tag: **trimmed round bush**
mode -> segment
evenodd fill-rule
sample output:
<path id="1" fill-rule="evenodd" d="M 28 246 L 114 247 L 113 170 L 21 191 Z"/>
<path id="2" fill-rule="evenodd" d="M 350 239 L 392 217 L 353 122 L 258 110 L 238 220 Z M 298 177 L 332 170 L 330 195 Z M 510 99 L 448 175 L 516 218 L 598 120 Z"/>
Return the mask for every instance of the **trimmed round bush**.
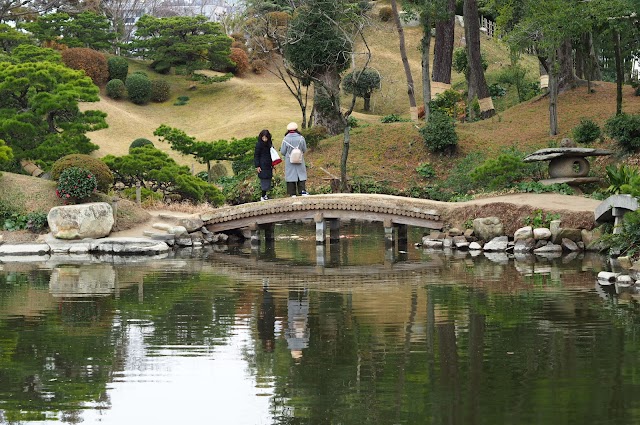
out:
<path id="1" fill-rule="evenodd" d="M 142 73 L 133 73 L 127 77 L 125 84 L 129 99 L 132 102 L 139 105 L 148 103 L 151 97 L 152 83 L 146 75 Z"/>
<path id="2" fill-rule="evenodd" d="M 145 138 L 137 138 L 130 144 L 129 149 L 130 154 L 132 149 L 148 145 L 153 146 L 153 142 Z"/>
<path id="3" fill-rule="evenodd" d="M 455 127 L 453 119 L 441 112 L 438 111 L 431 114 L 426 125 L 419 130 L 424 140 L 426 146 L 431 152 L 446 153 L 452 153 L 457 149 L 458 137 L 455 131 Z"/>
<path id="4" fill-rule="evenodd" d="M 118 56 L 111 56 L 107 60 L 109 79 L 110 80 L 118 79 L 124 81 L 128 74 L 128 68 L 129 66 L 128 62 L 125 58 Z"/>
<path id="5" fill-rule="evenodd" d="M 383 22 L 388 22 L 392 20 L 393 16 L 393 10 L 391 6 L 382 6 L 379 10 L 378 15 L 379 19 Z"/>
<path id="6" fill-rule="evenodd" d="M 250 65 L 249 60 L 247 54 L 243 49 L 235 48 L 230 49 L 231 52 L 229 57 L 231 61 L 235 63 L 235 67 L 231 71 L 236 75 L 242 75 L 246 73 L 250 69 Z"/>
<path id="7" fill-rule="evenodd" d="M 590 144 L 597 140 L 601 138 L 602 132 L 599 126 L 593 121 L 589 119 L 585 118 L 581 118 L 579 123 L 572 131 L 575 142 L 585 144 Z"/>
<path id="8" fill-rule="evenodd" d="M 109 80 L 109 73 L 107 60 L 104 54 L 95 50 L 87 48 L 69 48 L 61 52 L 62 60 L 66 66 L 73 69 L 85 71 L 86 75 L 90 77 L 94 83 L 99 86 L 103 86 Z"/>
<path id="9" fill-rule="evenodd" d="M 56 191 L 56 195 L 61 198 L 68 201 L 80 201 L 92 196 L 97 189 L 97 180 L 94 174 L 86 168 L 78 167 L 69 167 L 62 172 L 59 177 Z"/>
<path id="10" fill-rule="evenodd" d="M 640 115 L 624 114 L 614 116 L 605 122 L 605 130 L 608 135 L 617 142 L 620 148 L 627 153 L 632 153 L 640 151 Z"/>
<path id="11" fill-rule="evenodd" d="M 114 180 L 113 174 L 106 164 L 100 160 L 84 154 L 71 154 L 61 158 L 54 163 L 50 171 L 52 180 L 58 180 L 62 172 L 66 169 L 72 167 L 79 167 L 88 169 L 96 178 L 98 191 L 106 193 L 113 184 Z"/>
<path id="12" fill-rule="evenodd" d="M 320 141 L 328 137 L 328 131 L 326 127 L 322 126 L 313 126 L 313 127 L 300 130 L 300 132 L 303 136 L 309 149 L 314 149 L 318 146 Z"/>
<path id="13" fill-rule="evenodd" d="M 167 81 L 163 80 L 153 80 L 151 84 L 151 100 L 155 102 L 164 102 L 169 100 L 170 96 L 171 86 Z"/>
<path id="14" fill-rule="evenodd" d="M 107 96 L 113 99 L 120 99 L 124 98 L 126 94 L 126 90 L 124 82 L 120 79 L 111 79 L 106 85 L 106 92 Z"/>

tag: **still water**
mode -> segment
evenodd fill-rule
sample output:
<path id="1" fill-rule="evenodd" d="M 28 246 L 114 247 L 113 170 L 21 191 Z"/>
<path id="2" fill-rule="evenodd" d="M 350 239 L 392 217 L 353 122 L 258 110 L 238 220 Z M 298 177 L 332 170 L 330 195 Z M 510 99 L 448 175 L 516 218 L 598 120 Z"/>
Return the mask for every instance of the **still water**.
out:
<path id="1" fill-rule="evenodd" d="M 176 424 L 640 424 L 640 321 L 636 295 L 596 284 L 596 273 L 606 268 L 606 259 L 598 256 L 577 256 L 552 259 L 443 253 L 412 247 L 421 235 L 413 228 L 407 249 L 385 250 L 382 227 L 354 224 L 343 228 L 341 243 L 317 250 L 312 226 L 277 226 L 275 244 L 252 250 L 250 246 L 180 251 L 165 258 L 110 258 L 73 260 L 53 257 L 44 262 L 0 262 L 0 423 Z"/>

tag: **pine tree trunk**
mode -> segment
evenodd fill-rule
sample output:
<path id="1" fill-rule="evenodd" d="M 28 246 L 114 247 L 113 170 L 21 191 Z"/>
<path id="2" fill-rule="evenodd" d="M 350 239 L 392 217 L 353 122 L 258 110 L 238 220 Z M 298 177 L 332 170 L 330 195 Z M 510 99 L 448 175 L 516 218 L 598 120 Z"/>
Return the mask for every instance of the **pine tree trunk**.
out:
<path id="1" fill-rule="evenodd" d="M 436 30 L 434 48 L 434 55 L 432 81 L 439 82 L 450 84 L 451 80 L 452 58 L 454 47 L 455 10 L 456 0 L 448 0 L 448 4 L 447 13 L 450 15 L 448 19 L 436 22 Z"/>
<path id="2" fill-rule="evenodd" d="M 401 59 L 404 67 L 407 81 L 407 91 L 409 99 L 412 120 L 417 120 L 417 110 L 415 96 L 415 89 L 410 67 L 407 56 L 406 51 L 404 32 L 402 26 L 399 16 L 396 0 L 391 0 L 391 3 L 395 21 L 399 37 Z"/>
<path id="3" fill-rule="evenodd" d="M 316 77 L 318 81 L 314 85 L 314 115 L 313 119 L 314 125 L 325 127 L 330 135 L 336 135 L 341 133 L 344 129 L 344 120 L 340 111 L 340 74 L 334 69 L 325 71 L 325 73 Z"/>
<path id="4" fill-rule="evenodd" d="M 364 106 L 363 110 L 366 112 L 369 112 L 370 110 L 370 103 L 371 95 L 368 93 L 363 96 L 364 102 Z"/>
<path id="5" fill-rule="evenodd" d="M 487 118 L 495 115 L 495 110 L 492 105 L 488 87 L 486 81 L 482 65 L 480 47 L 480 30 L 478 10 L 476 0 L 464 0 L 463 13 L 464 13 L 465 35 L 467 46 L 468 68 L 468 104 L 471 105 L 476 97 L 481 105 L 480 118 Z M 490 105 L 483 107 L 484 102 Z M 470 111 L 470 116 L 474 113 Z M 473 107 L 468 109 L 472 111 Z"/>

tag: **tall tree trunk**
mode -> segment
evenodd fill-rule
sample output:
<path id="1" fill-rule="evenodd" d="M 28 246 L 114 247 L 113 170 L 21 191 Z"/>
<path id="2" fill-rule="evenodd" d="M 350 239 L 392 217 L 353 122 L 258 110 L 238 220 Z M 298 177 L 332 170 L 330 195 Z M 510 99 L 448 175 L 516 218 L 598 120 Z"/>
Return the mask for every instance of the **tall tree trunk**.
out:
<path id="1" fill-rule="evenodd" d="M 476 0 L 464 0 L 463 12 L 464 16 L 465 35 L 467 46 L 468 68 L 468 104 L 471 105 L 476 97 L 480 104 L 480 118 L 487 118 L 493 116 L 495 112 L 484 74 L 484 70 L 482 65 L 480 47 L 480 30 L 478 10 Z M 469 107 L 471 118 L 473 118 L 473 108 Z"/>
<path id="2" fill-rule="evenodd" d="M 576 87 L 577 81 L 574 71 L 573 48 L 571 39 L 567 38 L 563 42 L 558 50 L 558 61 L 559 65 L 558 76 L 558 88 L 560 92 Z"/>
<path id="3" fill-rule="evenodd" d="M 400 19 L 396 0 L 391 0 L 391 3 L 395 21 L 399 37 L 401 59 L 404 67 L 407 81 L 407 91 L 409 99 L 411 116 L 412 120 L 417 120 L 417 109 L 415 97 L 415 89 L 410 67 L 407 56 L 406 51 L 404 33 Z"/>
<path id="4" fill-rule="evenodd" d="M 366 112 L 370 111 L 370 103 L 371 95 L 372 94 L 368 93 L 363 96 L 364 101 L 364 105 L 363 110 Z"/>
<path id="5" fill-rule="evenodd" d="M 343 132 L 343 146 L 341 160 L 341 164 L 340 171 L 341 169 L 340 180 L 340 192 L 344 193 L 348 192 L 347 175 L 347 161 L 349 152 L 350 144 L 350 126 L 346 125 Z"/>
<path id="6" fill-rule="evenodd" d="M 550 133 L 553 136 L 558 134 L 558 110 L 557 106 L 559 90 L 558 73 L 558 65 L 555 56 L 549 61 L 549 111 Z"/>
<path id="7" fill-rule="evenodd" d="M 313 120 L 316 125 L 325 127 L 330 135 L 336 135 L 342 133 L 345 125 L 340 110 L 340 83 L 341 79 L 339 74 L 335 69 L 331 69 L 321 75 L 316 76 L 318 81 L 314 84 L 314 118 Z"/>
<path id="8" fill-rule="evenodd" d="M 433 64 L 432 81 L 439 82 L 450 84 L 451 80 L 452 58 L 454 46 L 455 12 L 456 0 L 448 0 L 447 10 L 448 18 L 436 22 L 436 29 L 434 49 L 434 60 Z"/>
<path id="9" fill-rule="evenodd" d="M 622 64 L 622 59 L 620 39 L 620 34 L 618 30 L 614 29 L 612 32 L 614 49 L 616 72 L 616 115 L 622 114 L 622 86 L 624 79 Z"/>
<path id="10" fill-rule="evenodd" d="M 429 67 L 430 63 L 430 53 L 431 27 L 428 12 L 423 12 L 421 16 L 421 20 L 423 28 L 423 36 L 421 42 L 422 85 L 424 110 L 424 118 L 425 122 L 429 120 L 430 111 L 429 103 L 431 99 L 431 84 Z"/>

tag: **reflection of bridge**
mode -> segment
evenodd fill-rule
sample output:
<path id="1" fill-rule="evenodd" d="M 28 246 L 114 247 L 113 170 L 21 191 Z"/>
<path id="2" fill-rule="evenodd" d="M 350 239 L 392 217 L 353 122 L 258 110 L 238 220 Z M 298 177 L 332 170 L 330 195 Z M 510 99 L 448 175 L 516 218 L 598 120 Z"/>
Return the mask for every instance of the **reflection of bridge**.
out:
<path id="1" fill-rule="evenodd" d="M 394 229 L 398 229 L 398 240 L 406 239 L 406 225 L 439 230 L 443 227 L 439 213 L 433 209 L 433 203 L 427 200 L 386 195 L 366 194 L 328 194 L 303 197 L 274 199 L 266 202 L 258 202 L 220 208 L 202 216 L 208 229 L 213 232 L 219 232 L 249 227 L 252 231 L 252 239 L 258 240 L 258 230 L 263 229 L 267 239 L 273 238 L 273 224 L 279 222 L 306 219 L 313 219 L 316 224 L 316 243 L 324 243 L 326 231 L 325 221 L 329 222 L 331 240 L 337 240 L 339 236 L 339 220 L 357 219 L 384 223 L 386 240 L 394 241 Z"/>

